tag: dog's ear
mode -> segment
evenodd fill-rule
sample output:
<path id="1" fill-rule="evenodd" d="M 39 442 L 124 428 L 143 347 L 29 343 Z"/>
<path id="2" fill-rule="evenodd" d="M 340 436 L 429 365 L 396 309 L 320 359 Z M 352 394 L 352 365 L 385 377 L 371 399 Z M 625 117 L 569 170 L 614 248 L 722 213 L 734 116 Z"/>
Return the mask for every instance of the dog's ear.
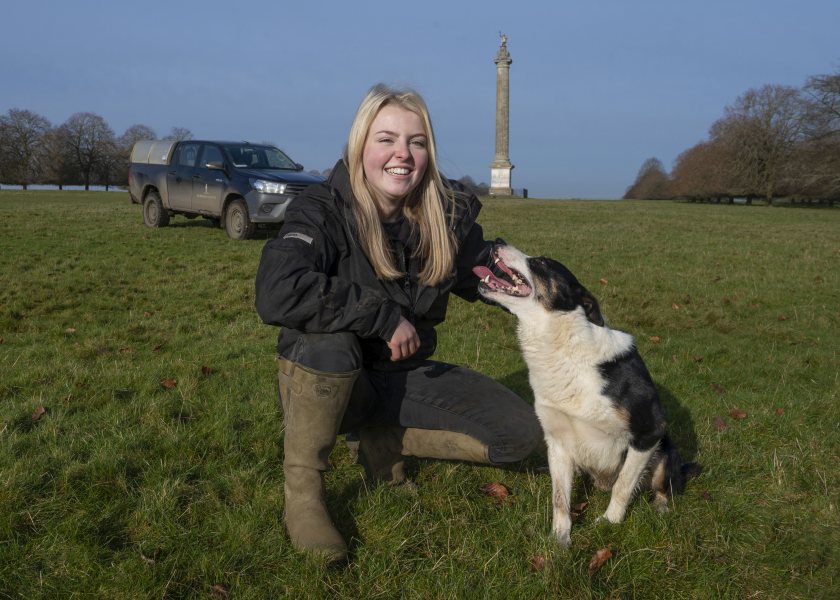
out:
<path id="1" fill-rule="evenodd" d="M 587 319 L 592 323 L 600 327 L 604 327 L 604 319 L 599 307 L 598 303 L 594 296 L 584 289 L 581 298 L 581 305 L 583 306 Z"/>

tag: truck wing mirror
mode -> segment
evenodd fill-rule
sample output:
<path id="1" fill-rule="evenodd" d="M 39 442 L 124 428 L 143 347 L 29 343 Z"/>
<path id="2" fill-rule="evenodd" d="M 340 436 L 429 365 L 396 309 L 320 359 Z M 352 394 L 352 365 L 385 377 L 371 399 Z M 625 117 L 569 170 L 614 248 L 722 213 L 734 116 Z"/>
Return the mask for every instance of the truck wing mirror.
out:
<path id="1" fill-rule="evenodd" d="M 303 165 L 299 163 L 295 163 L 295 170 L 298 171 L 303 171 L 304 167 Z"/>

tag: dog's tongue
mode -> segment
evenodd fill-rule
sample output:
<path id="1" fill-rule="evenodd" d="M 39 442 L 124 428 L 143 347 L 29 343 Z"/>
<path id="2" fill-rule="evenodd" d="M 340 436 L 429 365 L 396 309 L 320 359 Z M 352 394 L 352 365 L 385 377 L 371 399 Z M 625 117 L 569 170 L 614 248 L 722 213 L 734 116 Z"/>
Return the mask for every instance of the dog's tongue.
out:
<path id="1" fill-rule="evenodd" d="M 498 278 L 488 267 L 484 266 L 475 266 L 472 270 L 475 275 L 481 280 L 483 280 L 489 276 L 491 282 L 501 286 L 508 286 L 508 283 Z"/>

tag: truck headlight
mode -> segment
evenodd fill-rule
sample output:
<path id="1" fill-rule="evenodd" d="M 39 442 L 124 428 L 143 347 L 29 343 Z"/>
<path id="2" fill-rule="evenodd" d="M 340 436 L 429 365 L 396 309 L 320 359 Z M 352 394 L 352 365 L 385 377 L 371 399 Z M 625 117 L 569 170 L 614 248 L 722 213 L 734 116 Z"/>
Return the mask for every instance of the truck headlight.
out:
<path id="1" fill-rule="evenodd" d="M 260 192 L 268 194 L 284 194 L 287 183 L 282 183 L 258 179 L 251 179 L 250 181 L 252 188 Z"/>

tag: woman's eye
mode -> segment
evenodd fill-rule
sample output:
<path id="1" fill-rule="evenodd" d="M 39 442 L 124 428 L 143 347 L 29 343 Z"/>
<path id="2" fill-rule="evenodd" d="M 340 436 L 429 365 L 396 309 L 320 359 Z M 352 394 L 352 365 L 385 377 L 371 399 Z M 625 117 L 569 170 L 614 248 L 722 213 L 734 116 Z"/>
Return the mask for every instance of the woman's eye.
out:
<path id="1" fill-rule="evenodd" d="M 414 140 L 410 143 L 415 146 L 419 148 L 425 148 L 426 146 L 426 141 L 424 140 Z"/>

